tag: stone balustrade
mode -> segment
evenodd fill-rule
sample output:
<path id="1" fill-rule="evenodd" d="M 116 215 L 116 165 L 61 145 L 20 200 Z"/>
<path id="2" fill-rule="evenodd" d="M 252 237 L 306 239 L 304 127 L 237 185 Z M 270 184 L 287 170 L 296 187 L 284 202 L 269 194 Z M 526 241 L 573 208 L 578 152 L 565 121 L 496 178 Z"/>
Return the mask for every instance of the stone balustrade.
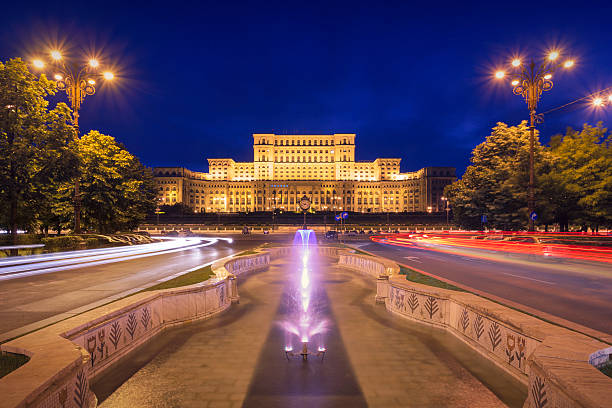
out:
<path id="1" fill-rule="evenodd" d="M 270 254 L 265 250 L 256 254 L 235 258 L 213 265 L 213 270 L 217 276 L 202 283 L 184 287 L 140 293 L 63 321 L 1 345 L 2 351 L 24 354 L 31 358 L 25 365 L 0 379 L 0 407 L 38 407 L 43 408 L 94 407 L 98 404 L 96 398 L 89 388 L 89 382 L 121 359 L 126 358 L 140 346 L 165 329 L 180 324 L 213 316 L 227 309 L 238 296 L 234 275 L 266 267 L 270 261 Z"/>
<path id="2" fill-rule="evenodd" d="M 377 280 L 377 298 L 383 298 L 387 310 L 404 318 L 445 329 L 528 386 L 528 397 L 524 404 L 524 408 L 568 407 L 601 408 L 610 406 L 608 394 L 612 388 L 612 380 L 588 362 L 599 349 L 603 354 L 608 345 L 585 335 L 552 324 L 469 293 L 447 290 L 406 281 L 405 277 L 399 275 Z"/>
<path id="3" fill-rule="evenodd" d="M 385 304 L 387 310 L 404 318 L 448 330 L 454 335 L 526 385 L 528 389 L 528 395 L 523 408 L 572 407 L 601 408 L 610 406 L 608 394 L 612 388 L 612 380 L 595 367 L 610 363 L 612 348 L 607 344 L 582 334 L 546 322 L 534 317 L 469 293 L 453 291 L 419 284 L 408 281 L 399 273 L 399 266 L 391 261 L 382 258 L 351 253 L 341 249 L 338 253 L 339 265 L 376 277 L 377 289 L 376 301 Z"/>
<path id="4" fill-rule="evenodd" d="M 382 275 L 387 276 L 397 275 L 400 269 L 398 265 L 395 263 L 386 259 L 353 253 L 352 253 L 347 250 L 340 250 L 337 255 L 339 259 L 338 264 L 347 268 L 363 272 L 374 277 L 378 277 Z"/>

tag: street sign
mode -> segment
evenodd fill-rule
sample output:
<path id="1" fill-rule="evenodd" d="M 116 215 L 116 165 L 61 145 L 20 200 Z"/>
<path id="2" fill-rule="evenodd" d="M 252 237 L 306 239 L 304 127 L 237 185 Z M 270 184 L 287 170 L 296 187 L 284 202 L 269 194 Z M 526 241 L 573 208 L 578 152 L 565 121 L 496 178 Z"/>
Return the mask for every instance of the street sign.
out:
<path id="1" fill-rule="evenodd" d="M 529 218 L 534 221 L 538 218 L 536 217 L 538 217 L 536 212 L 534 211 L 530 213 Z"/>
<path id="2" fill-rule="evenodd" d="M 482 215 L 481 217 L 481 221 L 482 223 L 486 223 L 487 221 L 487 215 Z"/>
<path id="3" fill-rule="evenodd" d="M 335 220 L 337 221 L 341 221 L 341 215 L 339 214 L 335 216 Z"/>
<path id="4" fill-rule="evenodd" d="M 347 212 L 343 212 L 340 214 L 342 219 L 346 219 L 348 218 L 348 214 Z"/>

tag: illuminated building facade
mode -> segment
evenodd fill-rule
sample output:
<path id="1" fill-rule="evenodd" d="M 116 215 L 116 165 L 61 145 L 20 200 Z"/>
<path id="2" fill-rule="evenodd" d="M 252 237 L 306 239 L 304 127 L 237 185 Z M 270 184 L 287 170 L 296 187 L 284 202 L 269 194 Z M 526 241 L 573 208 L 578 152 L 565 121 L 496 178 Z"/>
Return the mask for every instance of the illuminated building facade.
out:
<path id="1" fill-rule="evenodd" d="M 355 134 L 302 135 L 253 134 L 254 162 L 237 162 L 232 159 L 208 159 L 209 173 L 191 171 L 180 167 L 159 167 L 154 169 L 160 204 L 184 203 L 196 212 L 245 212 L 281 210 L 299 211 L 298 200 L 305 195 L 310 198 L 313 211 L 393 212 L 409 212 L 444 211 L 445 202 L 441 199 L 444 187 L 456 180 L 454 167 L 427 167 L 414 172 L 400 173 L 400 158 L 379 158 L 373 161 L 355 161 Z"/>

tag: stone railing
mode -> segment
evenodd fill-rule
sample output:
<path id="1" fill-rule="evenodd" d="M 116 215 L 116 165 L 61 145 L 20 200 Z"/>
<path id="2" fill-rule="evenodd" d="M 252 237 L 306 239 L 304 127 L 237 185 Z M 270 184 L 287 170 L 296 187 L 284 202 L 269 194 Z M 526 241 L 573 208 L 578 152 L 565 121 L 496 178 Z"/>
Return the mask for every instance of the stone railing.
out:
<path id="1" fill-rule="evenodd" d="M 386 276 L 390 276 L 398 274 L 400 269 L 396 263 L 382 258 L 352 253 L 347 250 L 340 250 L 338 253 L 338 262 L 341 266 L 363 272 L 374 277 Z"/>
<path id="2" fill-rule="evenodd" d="M 2 351 L 24 354 L 30 356 L 30 361 L 0 380 L 0 407 L 40 407 L 49 408 L 80 407 L 94 407 L 98 404 L 96 398 L 89 388 L 89 382 L 107 369 L 166 328 L 186 322 L 210 317 L 227 309 L 238 297 L 234 275 L 266 267 L 270 260 L 270 253 L 261 250 L 258 254 L 235 258 L 212 266 L 217 277 L 202 283 L 184 287 L 140 293 L 63 321 L 1 345 Z"/>
<path id="3" fill-rule="evenodd" d="M 612 379 L 606 376 L 588 362 L 592 352 L 606 348 L 606 344 L 581 334 L 552 324 L 469 293 L 447 290 L 406 281 L 404 276 L 399 275 L 386 279 L 377 285 L 377 298 L 384 298 L 387 310 L 408 319 L 445 329 L 528 386 L 528 397 L 523 407 L 609 407 L 609 392 L 612 388 Z"/>
<path id="4" fill-rule="evenodd" d="M 338 254 L 339 265 L 365 273 L 377 279 L 376 301 L 383 303 L 389 311 L 405 318 L 447 330 L 520 381 L 528 387 L 528 397 L 524 404 L 524 408 L 573 407 L 609 407 L 609 392 L 612 388 L 612 380 L 594 367 L 607 363 L 612 352 L 609 345 L 579 333 L 552 324 L 469 293 L 448 290 L 409 282 L 399 272 L 399 266 L 393 262 L 383 258 L 355 254 L 341 249 Z"/>
<path id="5" fill-rule="evenodd" d="M 333 247 L 321 245 L 309 247 L 320 255 L 324 256 L 337 257 L 339 252 L 344 250 L 337 247 Z M 297 248 L 293 246 L 284 246 L 280 247 L 272 247 L 265 250 L 270 254 L 270 258 L 276 258 L 288 255 Z"/>

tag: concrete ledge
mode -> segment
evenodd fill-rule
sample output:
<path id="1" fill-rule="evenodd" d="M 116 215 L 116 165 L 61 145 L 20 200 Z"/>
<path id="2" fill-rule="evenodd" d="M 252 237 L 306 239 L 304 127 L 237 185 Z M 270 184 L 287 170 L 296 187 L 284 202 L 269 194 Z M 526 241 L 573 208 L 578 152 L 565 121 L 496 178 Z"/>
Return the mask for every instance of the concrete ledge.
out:
<path id="1" fill-rule="evenodd" d="M 423 285 L 408 281 L 393 271 L 400 270 L 389 266 L 390 261 L 383 258 L 340 252 L 339 265 L 374 276 L 383 269 L 388 272 L 377 278 L 377 300 L 383 299 L 387 310 L 404 318 L 445 329 L 528 386 L 528 397 L 524 404 L 524 408 L 567 407 L 600 408 L 611 406 L 609 393 L 612 389 L 612 380 L 593 366 L 606 360 L 612 352 L 608 345 L 585 335 L 548 323 L 534 317 L 469 293 L 459 292 Z"/>
<path id="2" fill-rule="evenodd" d="M 213 271 L 217 276 L 199 284 L 184 287 L 140 293 L 70 318 L 1 345 L 2 351 L 25 354 L 31 358 L 29 362 L 0 380 L 0 407 L 42 407 L 47 408 L 62 407 L 94 407 L 98 404 L 96 398 L 89 388 L 89 382 L 121 359 L 127 357 L 141 345 L 167 328 L 187 322 L 211 317 L 227 309 L 238 296 L 234 275 L 267 267 L 270 261 L 270 252 L 259 250 L 256 254 L 236 257 L 213 265 Z"/>

